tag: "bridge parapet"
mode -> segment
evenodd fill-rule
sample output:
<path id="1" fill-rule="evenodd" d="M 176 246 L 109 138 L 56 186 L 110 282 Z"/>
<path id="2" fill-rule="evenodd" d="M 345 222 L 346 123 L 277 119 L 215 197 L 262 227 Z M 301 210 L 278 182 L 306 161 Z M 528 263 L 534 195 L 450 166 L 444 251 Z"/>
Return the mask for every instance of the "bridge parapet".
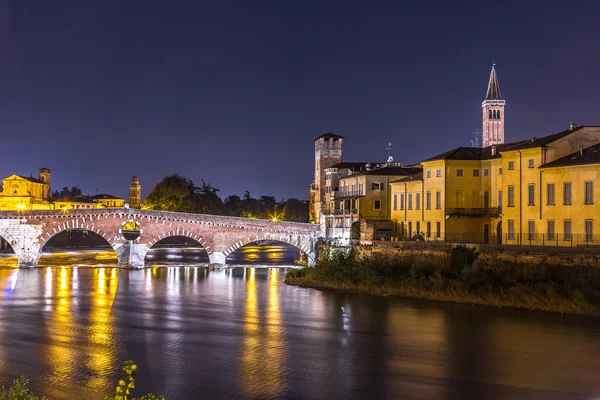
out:
<path id="1" fill-rule="evenodd" d="M 41 210 L 21 212 L 9 211 L 0 211 L 0 234 L 10 243 L 18 257 L 20 265 L 36 265 L 44 246 L 54 235 L 66 230 L 75 229 L 89 230 L 103 237 L 117 252 L 121 266 L 143 267 L 143 259 L 148 250 L 158 241 L 171 236 L 184 236 L 194 239 L 204 247 L 213 263 L 223 263 L 227 256 L 236 249 L 246 244 L 262 240 L 276 240 L 291 244 L 309 255 L 309 260 L 314 260 L 317 239 L 320 235 L 320 225 L 302 223 L 284 222 L 226 216 L 117 208 L 104 209 Z M 130 221 L 136 221 L 141 228 L 139 237 L 134 241 L 125 240 L 122 233 L 123 224 Z"/>

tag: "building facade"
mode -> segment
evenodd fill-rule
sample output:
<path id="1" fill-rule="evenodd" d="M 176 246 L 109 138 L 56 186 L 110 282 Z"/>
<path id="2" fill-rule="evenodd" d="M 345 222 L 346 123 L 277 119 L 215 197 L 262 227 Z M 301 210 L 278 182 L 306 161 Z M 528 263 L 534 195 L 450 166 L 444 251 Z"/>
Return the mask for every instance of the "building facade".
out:
<path id="1" fill-rule="evenodd" d="M 309 187 L 310 192 L 309 205 L 310 212 L 309 221 L 313 223 L 323 223 L 322 219 L 323 211 L 326 207 L 326 202 L 325 200 L 327 188 L 326 183 L 326 175 L 325 170 L 333 166 L 342 162 L 342 158 L 344 137 L 330 132 L 321 135 L 314 139 L 315 151 L 314 178 L 313 182 Z"/>
<path id="2" fill-rule="evenodd" d="M 38 171 L 38 178 L 21 176 L 21 175 L 14 174 L 2 179 L 2 190 L 0 193 L 0 209 L 5 210 L 16 210 L 25 209 L 32 210 L 52 208 L 50 197 L 51 190 L 50 185 L 50 170 L 46 168 L 40 168 Z"/>

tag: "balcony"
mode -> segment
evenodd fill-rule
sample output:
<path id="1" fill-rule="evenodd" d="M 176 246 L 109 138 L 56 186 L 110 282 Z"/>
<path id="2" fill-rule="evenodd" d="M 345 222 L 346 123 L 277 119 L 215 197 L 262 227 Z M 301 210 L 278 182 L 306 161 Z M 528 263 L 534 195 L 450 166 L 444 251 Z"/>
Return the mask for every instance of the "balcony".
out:
<path id="1" fill-rule="evenodd" d="M 364 189 L 363 191 L 356 190 L 354 191 L 350 190 L 348 191 L 339 191 L 337 195 L 336 196 L 337 199 L 349 198 L 364 197 L 365 195 Z"/>
<path id="2" fill-rule="evenodd" d="M 446 215 L 451 216 L 479 217 L 499 217 L 501 213 L 500 209 L 497 207 L 489 207 L 485 208 L 446 208 Z"/>

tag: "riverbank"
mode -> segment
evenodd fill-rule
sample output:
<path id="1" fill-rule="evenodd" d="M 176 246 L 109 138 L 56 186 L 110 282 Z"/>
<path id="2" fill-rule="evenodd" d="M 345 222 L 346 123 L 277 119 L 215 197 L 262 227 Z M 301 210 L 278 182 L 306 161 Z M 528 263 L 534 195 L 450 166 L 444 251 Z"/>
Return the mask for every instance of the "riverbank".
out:
<path id="1" fill-rule="evenodd" d="M 366 295 L 404 297 L 476 305 L 592 316 L 600 316 L 600 272 L 597 268 L 530 264 L 511 264 L 499 261 L 479 260 L 477 252 L 461 247 L 449 251 L 447 257 L 415 256 L 387 256 L 376 254 L 358 256 L 352 250 L 348 253 L 338 252 L 318 261 L 315 267 L 289 271 L 284 281 L 290 285 L 314 289 Z"/>

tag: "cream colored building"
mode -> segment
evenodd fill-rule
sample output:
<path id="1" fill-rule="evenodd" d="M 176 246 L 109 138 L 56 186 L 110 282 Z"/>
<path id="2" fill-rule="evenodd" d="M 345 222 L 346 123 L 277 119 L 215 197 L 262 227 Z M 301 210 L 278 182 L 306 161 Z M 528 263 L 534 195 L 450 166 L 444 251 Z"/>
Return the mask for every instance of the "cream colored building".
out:
<path id="1" fill-rule="evenodd" d="M 38 178 L 22 176 L 14 174 L 2 179 L 2 190 L 0 193 L 0 210 L 24 210 L 51 209 L 53 205 L 49 202 L 50 196 L 50 170 L 46 168 L 40 168 L 38 171 Z"/>

